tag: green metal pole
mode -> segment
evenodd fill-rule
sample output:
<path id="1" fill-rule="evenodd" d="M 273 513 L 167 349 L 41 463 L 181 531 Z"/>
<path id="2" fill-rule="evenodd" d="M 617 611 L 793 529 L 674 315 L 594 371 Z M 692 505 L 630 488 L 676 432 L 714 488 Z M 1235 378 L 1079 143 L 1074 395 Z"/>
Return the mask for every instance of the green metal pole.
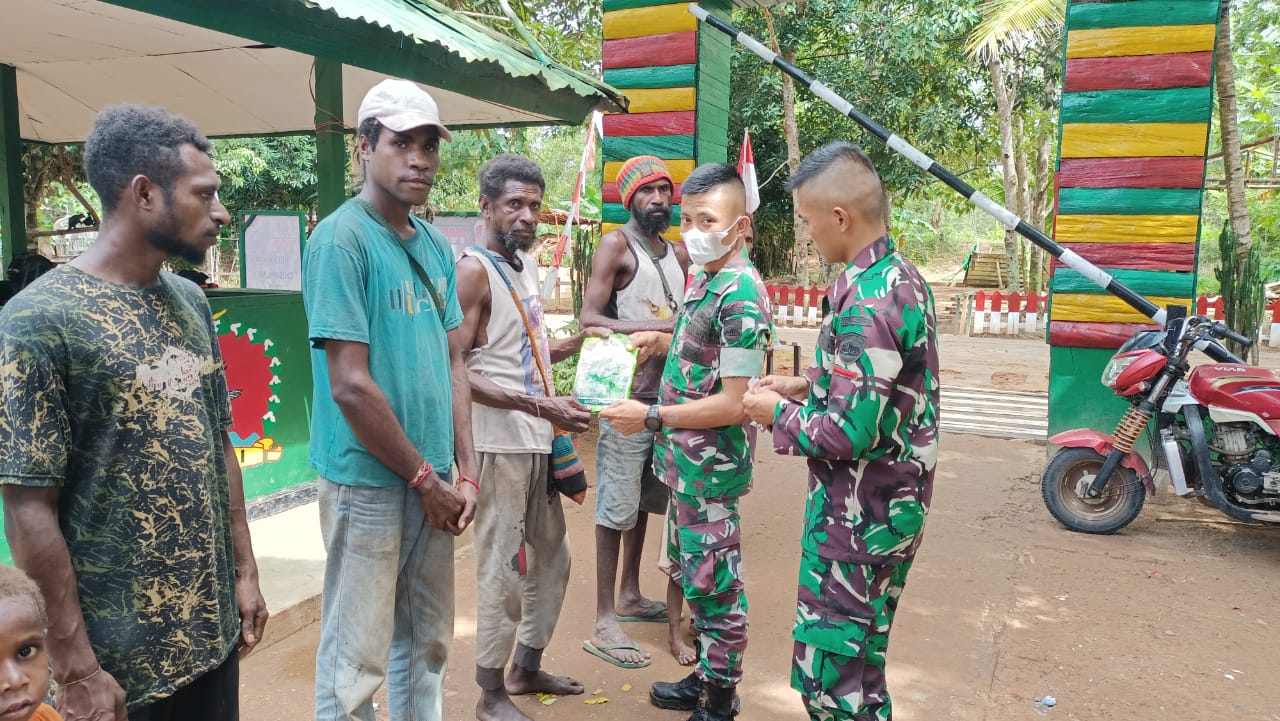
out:
<path id="1" fill-rule="evenodd" d="M 0 234 L 3 238 L 0 248 L 3 267 L 7 267 L 13 256 L 26 251 L 26 235 L 24 189 L 24 176 L 21 159 L 21 141 L 20 137 L 16 69 L 10 65 L 0 65 Z"/>
<path id="2" fill-rule="evenodd" d="M 315 90 L 316 164 L 318 217 L 322 219 L 341 205 L 346 200 L 347 150 L 343 121 L 342 63 L 316 57 L 315 62 Z"/>

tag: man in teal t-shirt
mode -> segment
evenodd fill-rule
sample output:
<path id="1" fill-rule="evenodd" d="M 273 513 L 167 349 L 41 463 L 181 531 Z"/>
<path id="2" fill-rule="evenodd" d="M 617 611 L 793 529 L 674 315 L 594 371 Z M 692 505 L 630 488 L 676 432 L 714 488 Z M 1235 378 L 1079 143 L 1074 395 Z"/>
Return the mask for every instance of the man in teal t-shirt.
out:
<path id="1" fill-rule="evenodd" d="M 303 259 L 304 294 L 313 349 L 314 399 L 310 461 L 319 473 L 321 526 L 327 553 L 316 677 L 316 721 L 363 721 L 374 717 L 372 696 L 386 679 L 391 717 L 438 721 L 442 716 L 443 676 L 453 629 L 453 540 L 473 519 L 478 489 L 470 419 L 471 398 L 462 345 L 454 341 L 461 318 L 450 248 L 433 228 L 409 214 L 412 207 L 425 203 L 439 163 L 438 142 L 450 137 L 430 96 L 410 81 L 387 79 L 368 92 L 359 110 L 360 159 L 366 180 L 359 195 L 328 216 L 311 233 Z M 460 473 L 455 487 L 448 483 L 455 458 Z"/>

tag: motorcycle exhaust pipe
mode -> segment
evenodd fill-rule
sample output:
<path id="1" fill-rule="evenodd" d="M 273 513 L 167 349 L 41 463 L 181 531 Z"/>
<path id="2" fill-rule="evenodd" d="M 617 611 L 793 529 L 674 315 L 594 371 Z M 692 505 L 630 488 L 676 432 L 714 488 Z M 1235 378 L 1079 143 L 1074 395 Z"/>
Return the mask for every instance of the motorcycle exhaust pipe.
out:
<path id="1" fill-rule="evenodd" d="M 1166 462 L 1172 485 L 1176 494 L 1184 497 L 1189 491 L 1186 481 L 1180 447 L 1167 428 L 1161 431 L 1162 446 L 1165 456 Z"/>

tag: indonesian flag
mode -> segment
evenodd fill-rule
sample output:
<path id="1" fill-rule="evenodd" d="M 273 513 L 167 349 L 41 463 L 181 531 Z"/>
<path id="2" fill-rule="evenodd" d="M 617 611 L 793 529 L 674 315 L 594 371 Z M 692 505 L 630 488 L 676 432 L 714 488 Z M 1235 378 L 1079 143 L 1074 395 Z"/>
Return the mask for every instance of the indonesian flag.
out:
<path id="1" fill-rule="evenodd" d="M 749 130 L 744 130 L 744 139 L 740 151 L 738 166 L 738 171 L 745 185 L 746 203 L 746 210 L 748 215 L 752 215 L 758 208 L 760 204 L 759 186 L 757 178 Z"/>
<path id="2" fill-rule="evenodd" d="M 545 299 L 551 297 L 558 282 L 558 276 L 571 235 L 573 225 L 577 219 L 585 186 L 586 175 L 595 165 L 595 143 L 597 136 L 603 136 L 602 114 L 597 111 L 592 113 L 589 123 L 586 140 L 572 196 L 571 204 L 563 232 L 560 236 L 553 254 L 553 260 L 545 275 L 542 295 Z"/>

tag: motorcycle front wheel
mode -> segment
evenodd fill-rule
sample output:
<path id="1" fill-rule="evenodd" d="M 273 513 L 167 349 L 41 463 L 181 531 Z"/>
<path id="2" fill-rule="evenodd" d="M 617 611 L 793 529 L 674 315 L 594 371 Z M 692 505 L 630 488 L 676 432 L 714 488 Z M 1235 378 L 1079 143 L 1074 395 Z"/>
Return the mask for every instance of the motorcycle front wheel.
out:
<path id="1" fill-rule="evenodd" d="M 1052 458 L 1044 473 L 1041 485 L 1042 495 L 1046 506 L 1055 519 L 1070 530 L 1094 534 L 1112 534 L 1127 526 L 1139 515 L 1145 500 L 1145 488 L 1133 470 L 1123 466 L 1118 467 L 1099 498 L 1089 498 L 1085 492 L 1105 462 L 1105 457 L 1088 448 L 1063 448 Z"/>

